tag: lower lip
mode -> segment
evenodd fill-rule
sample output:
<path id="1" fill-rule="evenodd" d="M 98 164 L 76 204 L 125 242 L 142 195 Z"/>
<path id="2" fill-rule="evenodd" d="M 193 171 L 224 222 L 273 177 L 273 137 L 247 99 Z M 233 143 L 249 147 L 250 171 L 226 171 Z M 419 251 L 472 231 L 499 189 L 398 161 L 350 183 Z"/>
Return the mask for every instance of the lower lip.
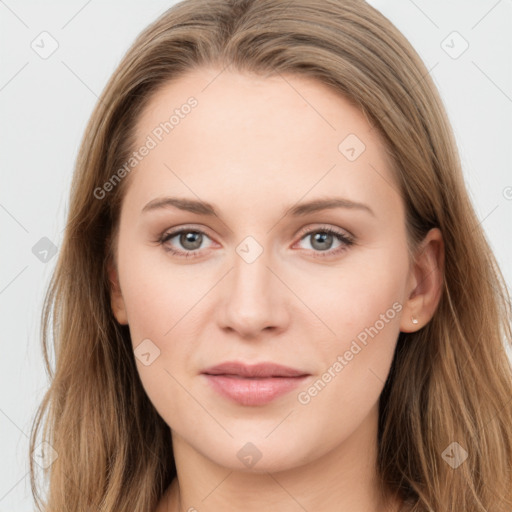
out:
<path id="1" fill-rule="evenodd" d="M 307 376 L 293 377 L 247 378 L 223 375 L 214 375 L 204 374 L 211 386 L 222 395 L 242 405 L 249 406 L 255 406 L 264 405 L 281 396 L 291 391 L 303 383 Z"/>

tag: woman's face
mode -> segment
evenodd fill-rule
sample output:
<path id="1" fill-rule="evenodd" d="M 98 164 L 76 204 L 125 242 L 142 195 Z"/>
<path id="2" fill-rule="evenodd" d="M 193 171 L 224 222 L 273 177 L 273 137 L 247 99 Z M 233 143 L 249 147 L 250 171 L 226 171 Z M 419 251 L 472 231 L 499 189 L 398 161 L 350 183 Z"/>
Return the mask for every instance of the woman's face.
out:
<path id="1" fill-rule="evenodd" d="M 159 90 L 146 108 L 137 126 L 138 164 L 130 171 L 128 188 L 122 205 L 116 262 L 121 296 L 113 296 L 113 309 L 119 322 L 128 323 L 141 381 L 152 403 L 178 439 L 201 455 L 225 467 L 275 471 L 308 463 L 342 446 L 345 441 L 376 424 L 378 400 L 389 371 L 399 330 L 411 321 L 403 314 L 414 282 L 409 266 L 404 209 L 381 139 L 358 110 L 334 92 L 312 79 L 294 76 L 265 78 L 200 68 Z M 273 363 L 297 370 L 292 376 L 269 366 L 251 374 L 252 364 Z M 224 362 L 240 363 L 241 367 L 210 369 Z"/>

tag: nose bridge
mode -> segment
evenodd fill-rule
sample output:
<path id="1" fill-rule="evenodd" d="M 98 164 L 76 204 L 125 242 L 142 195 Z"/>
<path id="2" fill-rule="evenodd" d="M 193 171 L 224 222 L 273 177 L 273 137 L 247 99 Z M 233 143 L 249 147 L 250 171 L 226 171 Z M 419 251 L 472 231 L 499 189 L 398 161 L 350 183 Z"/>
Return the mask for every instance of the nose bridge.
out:
<path id="1" fill-rule="evenodd" d="M 274 287 L 271 282 L 272 274 L 268 268 L 271 259 L 270 251 L 262 248 L 261 252 L 250 242 L 242 242 L 237 248 L 233 263 L 234 267 L 231 279 L 232 283 L 230 293 L 231 297 L 240 305 L 245 305 L 249 311 L 257 307 L 261 309 L 273 299 Z"/>
<path id="2" fill-rule="evenodd" d="M 260 331 L 268 327 L 281 328 L 286 320 L 286 315 L 283 297 L 283 288 L 268 267 L 272 267 L 272 254 L 251 237 L 247 237 L 236 247 L 236 252 L 233 256 L 233 269 L 227 277 L 225 287 L 225 295 L 222 308 L 221 321 L 224 327 L 229 327 L 245 335 L 256 335 Z"/>
<path id="3" fill-rule="evenodd" d="M 253 259 L 245 259 L 244 255 L 239 254 L 243 250 L 239 247 L 233 263 L 234 267 L 232 274 L 233 287 L 232 291 L 237 294 L 241 294 L 252 300 L 255 298 L 269 296 L 270 279 L 271 273 L 268 268 L 270 263 L 268 251 L 264 251 L 259 255 Z M 253 249 L 249 249 L 246 255 L 249 255 Z"/>

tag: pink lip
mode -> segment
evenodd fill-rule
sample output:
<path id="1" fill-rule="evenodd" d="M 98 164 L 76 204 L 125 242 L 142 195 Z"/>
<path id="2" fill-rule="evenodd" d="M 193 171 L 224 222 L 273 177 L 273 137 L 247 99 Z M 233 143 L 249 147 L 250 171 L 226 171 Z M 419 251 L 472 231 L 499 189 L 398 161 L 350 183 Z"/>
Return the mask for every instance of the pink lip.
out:
<path id="1" fill-rule="evenodd" d="M 242 405 L 251 406 L 263 405 L 288 392 L 300 385 L 309 374 L 299 370 L 272 363 L 262 363 L 254 365 L 246 365 L 235 362 L 228 362 L 206 369 L 202 373 L 207 378 L 208 382 L 216 391 Z"/>

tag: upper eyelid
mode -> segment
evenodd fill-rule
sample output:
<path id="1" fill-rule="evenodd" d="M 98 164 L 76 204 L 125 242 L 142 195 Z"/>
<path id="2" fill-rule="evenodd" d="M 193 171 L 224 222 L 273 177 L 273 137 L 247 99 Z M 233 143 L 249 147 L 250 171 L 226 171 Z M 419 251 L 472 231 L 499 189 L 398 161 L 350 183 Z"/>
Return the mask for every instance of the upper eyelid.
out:
<path id="1" fill-rule="evenodd" d="M 308 227 L 300 230 L 296 235 L 302 237 L 311 234 L 315 232 L 320 232 L 323 230 L 329 231 L 330 230 L 335 232 L 341 236 L 345 236 L 347 238 L 354 239 L 355 237 L 351 232 L 344 228 L 339 227 L 326 224 L 322 224 L 315 227 Z"/>
<path id="2" fill-rule="evenodd" d="M 172 237 L 183 232 L 198 232 L 202 234 L 206 235 L 210 238 L 213 238 L 208 234 L 208 229 L 202 226 L 200 227 L 194 226 L 190 226 L 184 225 L 186 226 L 181 226 L 174 228 L 170 228 L 163 231 L 160 238 L 168 237 Z"/>
<path id="3" fill-rule="evenodd" d="M 330 229 L 336 231 L 341 231 L 347 234 L 347 236 L 354 237 L 352 233 L 345 228 L 319 223 L 320 224 L 314 227 L 309 227 L 302 228 L 296 232 L 295 236 L 303 235 L 308 234 L 312 232 L 320 231 L 323 229 Z M 208 228 L 204 227 L 199 227 L 192 225 L 185 225 L 174 228 L 170 228 L 163 231 L 162 236 L 166 236 L 172 234 L 178 234 L 184 231 L 193 231 L 200 232 L 209 236 L 208 232 Z"/>

